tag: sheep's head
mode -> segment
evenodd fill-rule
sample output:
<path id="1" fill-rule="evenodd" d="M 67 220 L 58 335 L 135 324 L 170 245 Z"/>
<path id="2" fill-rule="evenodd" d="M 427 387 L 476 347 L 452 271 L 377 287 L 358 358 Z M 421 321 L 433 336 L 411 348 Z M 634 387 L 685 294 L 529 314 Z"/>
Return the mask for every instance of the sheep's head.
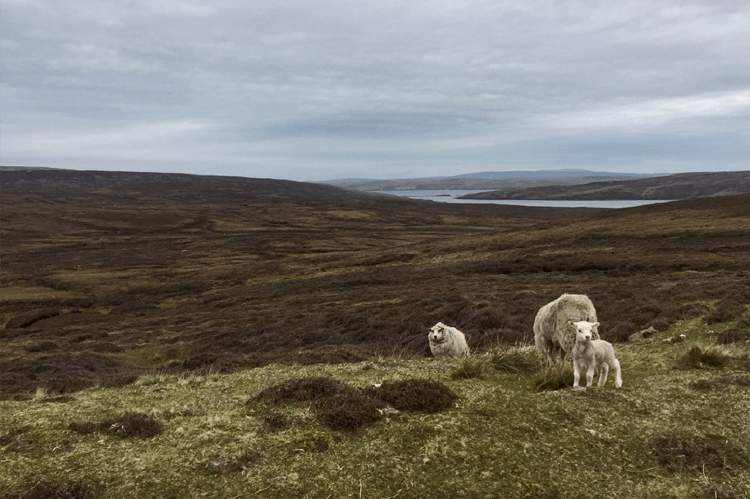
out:
<path id="1" fill-rule="evenodd" d="M 592 340 L 593 336 L 592 329 L 599 327 L 599 322 L 592 323 L 587 321 L 577 321 L 579 322 L 568 321 L 569 324 L 575 328 L 576 332 L 576 342 L 587 342 Z"/>
<path id="2" fill-rule="evenodd" d="M 431 327 L 428 334 L 428 338 L 430 342 L 438 344 L 443 342 L 447 340 L 450 332 L 449 328 L 442 323 L 443 322 L 438 322 L 437 324 Z"/>

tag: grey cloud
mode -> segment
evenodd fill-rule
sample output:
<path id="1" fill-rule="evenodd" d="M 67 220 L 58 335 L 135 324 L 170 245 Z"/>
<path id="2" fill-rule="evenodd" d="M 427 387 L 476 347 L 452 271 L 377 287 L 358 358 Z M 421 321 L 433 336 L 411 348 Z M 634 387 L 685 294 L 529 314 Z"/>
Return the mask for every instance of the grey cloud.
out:
<path id="1" fill-rule="evenodd" d="M 750 110 L 745 100 L 750 90 L 750 6 L 730 1 L 603 2 L 583 1 L 473 1 L 355 2 L 327 0 L 259 2 L 150 0 L 4 1 L 3 65 L 3 163 L 67 167 L 75 164 L 147 165 L 151 153 L 155 169 L 190 165 L 191 171 L 236 170 L 238 164 L 251 165 L 245 173 L 270 171 L 305 180 L 324 168 L 339 177 L 375 175 L 349 168 L 369 169 L 381 161 L 380 176 L 402 171 L 410 176 L 457 174 L 480 169 L 512 169 L 524 164 L 541 168 L 596 163 L 591 166 L 661 164 L 672 170 L 729 163 L 735 168 L 748 168 L 741 160 L 750 126 Z M 701 154 L 677 146 L 685 136 L 700 138 Z M 83 144 L 103 144 L 95 156 Z"/>

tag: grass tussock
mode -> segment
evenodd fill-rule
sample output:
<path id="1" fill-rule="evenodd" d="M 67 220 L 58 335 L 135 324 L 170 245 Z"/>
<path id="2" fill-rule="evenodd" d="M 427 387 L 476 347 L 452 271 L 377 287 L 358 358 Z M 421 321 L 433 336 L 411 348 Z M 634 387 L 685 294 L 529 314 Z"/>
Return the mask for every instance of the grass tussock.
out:
<path id="1" fill-rule="evenodd" d="M 494 368 L 503 373 L 528 375 L 536 373 L 542 368 L 543 364 L 541 359 L 535 347 L 502 347 L 491 353 L 491 362 Z"/>
<path id="2" fill-rule="evenodd" d="M 71 422 L 68 427 L 69 430 L 84 435 L 99 432 L 123 438 L 132 438 L 147 439 L 159 435 L 163 430 L 163 425 L 158 421 L 146 414 L 134 412 L 128 412 L 115 419 L 107 420 L 99 423 L 87 422 Z"/>
<path id="3" fill-rule="evenodd" d="M 565 389 L 573 387 L 573 369 L 571 364 L 558 362 L 550 366 L 545 367 L 533 377 L 532 383 L 537 391 L 549 391 Z"/>
<path id="4" fill-rule="evenodd" d="M 473 359 L 464 359 L 459 366 L 451 374 L 451 379 L 481 379 L 483 376 L 486 360 L 479 358 Z"/>
<path id="5" fill-rule="evenodd" d="M 689 369 L 712 368 L 722 369 L 730 365 L 733 360 L 732 356 L 729 355 L 718 347 L 711 347 L 703 348 L 695 344 L 685 353 L 677 357 L 675 363 L 675 367 L 679 369 Z"/>

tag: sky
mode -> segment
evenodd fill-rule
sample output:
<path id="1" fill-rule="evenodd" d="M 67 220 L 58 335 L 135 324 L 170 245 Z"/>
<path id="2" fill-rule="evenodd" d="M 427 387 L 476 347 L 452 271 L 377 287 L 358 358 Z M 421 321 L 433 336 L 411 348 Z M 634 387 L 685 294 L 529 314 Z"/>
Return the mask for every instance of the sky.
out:
<path id="1" fill-rule="evenodd" d="M 210 0 L 0 0 L 0 165 L 100 170 L 174 172 L 301 180 L 449 176 L 482 171 L 568 169 L 645 173 L 750 170 L 750 2 L 715 0 L 560 0 Z"/>

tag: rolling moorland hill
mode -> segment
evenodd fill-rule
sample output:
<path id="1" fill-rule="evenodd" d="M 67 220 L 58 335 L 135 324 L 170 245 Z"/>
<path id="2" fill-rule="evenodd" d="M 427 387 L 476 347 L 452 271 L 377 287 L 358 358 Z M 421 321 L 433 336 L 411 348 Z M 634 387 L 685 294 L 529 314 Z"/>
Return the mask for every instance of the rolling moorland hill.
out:
<path id="1" fill-rule="evenodd" d="M 425 331 L 439 320 L 466 332 L 473 350 L 530 340 L 534 315 L 541 306 L 565 292 L 587 293 L 596 305 L 605 338 L 619 342 L 648 325 L 661 328 L 702 308 L 705 301 L 724 300 L 732 311 L 748 302 L 747 270 L 750 266 L 750 195 L 716 197 L 620 210 L 570 210 L 491 205 L 456 205 L 378 196 L 300 196 L 199 182 L 140 183 L 93 189 L 26 185 L 21 189 L 7 188 L 3 174 L 0 346 L 0 395 L 32 391 L 38 386 L 65 392 L 106 379 L 126 380 L 155 368 L 172 372 L 218 370 L 280 362 L 304 363 L 357 361 L 383 354 L 429 356 Z"/>
<path id="2" fill-rule="evenodd" d="M 0 292 L 0 499 L 60 498 L 307 497 L 445 497 L 698 499 L 750 497 L 750 379 L 750 194 L 696 199 L 621 210 L 568 210 L 482 205 L 453 205 L 376 196 L 308 196 L 191 181 L 128 184 L 93 189 L 28 185 L 8 190 L 2 176 Z M 570 368 L 547 369 L 529 341 L 535 311 L 564 292 L 586 293 L 596 305 L 603 336 L 614 343 L 623 366 L 624 387 L 570 391 Z M 430 358 L 425 333 L 438 320 L 467 332 L 474 355 L 468 359 Z M 650 325 L 657 332 L 630 343 L 629 335 Z"/>
<path id="3" fill-rule="evenodd" d="M 569 186 L 550 186 L 509 189 L 471 194 L 462 197 L 462 199 L 491 200 L 495 199 L 536 200 L 674 200 L 713 196 L 740 194 L 750 191 L 750 171 L 733 172 L 687 173 L 658 177 L 621 181 L 595 182 Z"/>
<path id="4" fill-rule="evenodd" d="M 11 191 L 31 191 L 65 189 L 74 189 L 93 190 L 125 186 L 135 189 L 148 186 L 160 186 L 165 188 L 170 185 L 199 184 L 205 188 L 218 187 L 229 187 L 254 192 L 274 193 L 288 195 L 350 197 L 358 195 L 350 190 L 328 185 L 283 180 L 222 176 L 212 176 L 166 173 L 132 172 L 86 171 L 15 167 L 13 168 L 0 168 L 0 182 L 3 189 Z"/>

